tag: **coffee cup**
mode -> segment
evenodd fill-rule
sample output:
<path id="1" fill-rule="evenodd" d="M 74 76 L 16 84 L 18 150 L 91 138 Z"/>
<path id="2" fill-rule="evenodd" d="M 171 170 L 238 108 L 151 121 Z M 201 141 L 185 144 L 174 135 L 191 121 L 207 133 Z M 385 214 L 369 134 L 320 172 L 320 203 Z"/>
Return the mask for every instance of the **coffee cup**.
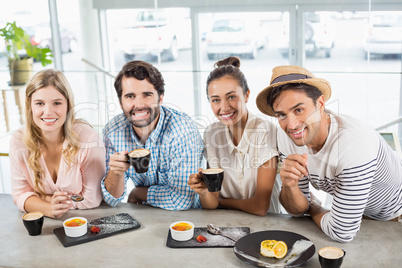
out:
<path id="1" fill-rule="evenodd" d="M 203 180 L 205 183 L 207 187 L 209 192 L 217 192 L 221 190 L 221 188 L 224 176 L 224 170 L 220 168 L 211 168 L 209 169 L 203 170 L 202 173 Z"/>
<path id="2" fill-rule="evenodd" d="M 44 216 L 43 213 L 39 212 L 29 212 L 31 213 L 27 213 L 22 217 L 23 219 L 24 226 L 25 226 L 29 234 L 29 235 L 33 236 L 40 235 L 41 233 L 42 228 L 44 220 Z"/>
<path id="3" fill-rule="evenodd" d="M 346 253 L 344 250 L 334 247 L 323 247 L 325 248 L 321 248 L 318 252 L 319 260 L 322 268 L 340 268 L 344 257 Z"/>
<path id="4" fill-rule="evenodd" d="M 138 173 L 144 173 L 148 171 L 148 169 L 150 161 L 151 154 L 149 150 L 144 148 L 139 148 L 141 149 L 136 149 L 130 152 L 126 155 L 128 159 L 128 163 L 133 166 L 137 174 Z"/>

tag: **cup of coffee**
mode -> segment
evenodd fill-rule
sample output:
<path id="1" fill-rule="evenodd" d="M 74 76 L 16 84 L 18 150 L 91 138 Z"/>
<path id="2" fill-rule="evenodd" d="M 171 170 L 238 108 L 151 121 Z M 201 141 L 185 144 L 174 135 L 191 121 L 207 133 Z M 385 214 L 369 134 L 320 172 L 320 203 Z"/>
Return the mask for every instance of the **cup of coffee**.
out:
<path id="1" fill-rule="evenodd" d="M 205 183 L 207 187 L 209 192 L 217 192 L 221 190 L 221 188 L 224 176 L 224 170 L 220 168 L 210 168 L 212 169 L 207 169 L 202 171 L 202 176 Z"/>
<path id="2" fill-rule="evenodd" d="M 346 253 L 344 250 L 334 247 L 323 247 L 325 248 L 321 248 L 318 252 L 319 260 L 322 268 L 340 268 L 344 257 Z"/>
<path id="3" fill-rule="evenodd" d="M 29 234 L 29 235 L 33 236 L 40 235 L 41 233 L 42 228 L 44 220 L 44 216 L 43 213 L 39 212 L 29 212 L 31 213 L 27 213 L 22 217 L 23 219 L 24 226 L 25 226 Z"/>
<path id="4" fill-rule="evenodd" d="M 127 162 L 135 168 L 136 173 L 144 173 L 148 171 L 148 169 L 150 161 L 151 154 L 149 150 L 144 148 L 139 148 L 141 149 L 136 149 L 127 154 L 128 161 Z"/>

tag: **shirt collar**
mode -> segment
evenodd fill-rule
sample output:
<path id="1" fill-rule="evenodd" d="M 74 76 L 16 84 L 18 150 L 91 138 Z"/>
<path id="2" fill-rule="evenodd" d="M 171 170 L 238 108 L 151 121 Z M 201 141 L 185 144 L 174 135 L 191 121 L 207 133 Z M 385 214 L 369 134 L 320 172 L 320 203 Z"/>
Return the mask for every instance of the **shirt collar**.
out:
<path id="1" fill-rule="evenodd" d="M 251 135 L 253 130 L 249 130 L 254 128 L 255 122 L 254 120 L 253 120 L 255 116 L 251 113 L 248 110 L 248 116 L 247 120 L 242 137 L 238 145 L 236 147 L 234 144 L 228 127 L 225 127 L 225 133 L 228 143 L 229 152 L 232 153 L 235 149 L 240 152 L 244 154 L 248 152 L 250 145 L 248 141 L 250 140 L 249 138 L 245 138 L 245 135 Z"/>
<path id="2" fill-rule="evenodd" d="M 163 127 L 164 127 L 165 115 L 165 109 L 161 104 L 160 109 L 160 113 L 158 122 L 156 127 L 152 132 L 148 139 L 153 143 L 157 141 L 159 136 L 161 135 Z"/>

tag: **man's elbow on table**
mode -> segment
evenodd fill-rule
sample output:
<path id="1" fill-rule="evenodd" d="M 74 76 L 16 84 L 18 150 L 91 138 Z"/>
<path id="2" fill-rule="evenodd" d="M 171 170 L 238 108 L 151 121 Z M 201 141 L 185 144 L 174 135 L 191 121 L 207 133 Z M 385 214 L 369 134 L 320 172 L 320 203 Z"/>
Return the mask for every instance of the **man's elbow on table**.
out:
<path id="1" fill-rule="evenodd" d="M 108 205 L 112 207 L 116 207 L 120 202 L 121 204 L 122 197 L 120 198 L 116 198 L 109 194 L 105 194 L 105 192 L 103 192 L 103 199 Z"/>
<path id="2" fill-rule="evenodd" d="M 346 235 L 340 234 L 336 234 L 338 233 L 334 232 L 329 235 L 328 236 L 333 240 L 342 243 L 348 243 L 350 242 L 356 237 L 357 233 L 357 232 L 353 234 Z"/>
<path id="3" fill-rule="evenodd" d="M 359 232 L 360 226 L 341 226 L 337 225 L 337 226 L 326 223 L 324 223 L 324 218 L 326 217 L 322 217 L 321 222 L 321 230 L 329 237 L 333 240 L 342 243 L 348 243 L 352 241 L 356 236 Z"/>

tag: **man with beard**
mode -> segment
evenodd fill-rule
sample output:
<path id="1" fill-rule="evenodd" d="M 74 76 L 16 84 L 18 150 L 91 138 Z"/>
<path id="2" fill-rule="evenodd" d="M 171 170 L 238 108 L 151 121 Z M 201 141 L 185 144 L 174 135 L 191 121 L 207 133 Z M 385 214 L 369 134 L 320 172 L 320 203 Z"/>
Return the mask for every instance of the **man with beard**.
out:
<path id="1" fill-rule="evenodd" d="M 103 180 L 101 186 L 105 201 L 111 206 L 115 206 L 123 200 L 126 194 L 128 179 L 132 180 L 135 186 L 129 195 L 127 201 L 133 203 L 143 203 L 169 210 L 183 210 L 200 206 L 198 196 L 187 184 L 187 180 L 190 174 L 196 173 L 201 164 L 203 145 L 200 133 L 188 115 L 173 109 L 161 106 L 164 95 L 164 80 L 160 72 L 151 64 L 141 61 L 133 61 L 125 64 L 115 80 L 114 86 L 116 90 L 123 113 L 114 117 L 104 128 L 103 133 L 106 152 L 107 175 Z M 127 161 L 126 155 L 133 150 L 139 148 L 144 148 L 149 150 L 151 154 L 150 164 L 147 173 L 136 173 Z"/>
<path id="2" fill-rule="evenodd" d="M 277 118 L 280 126 L 277 137 L 280 157 L 283 161 L 280 173 L 282 184 L 280 200 L 285 209 L 292 215 L 300 216 L 307 212 L 316 224 L 327 235 L 338 242 L 349 242 L 355 237 L 360 228 L 362 217 L 379 220 L 397 220 L 402 212 L 402 171 L 401 160 L 381 136 L 377 132 L 355 119 L 345 115 L 335 113 L 325 109 L 325 102 L 331 97 L 331 86 L 326 80 L 318 78 L 304 68 L 297 66 L 280 66 L 273 69 L 271 84 L 257 96 L 257 106 L 263 113 Z M 333 196 L 331 211 L 323 208 L 320 202 L 309 191 L 309 183 L 316 189 L 325 191 Z"/>

